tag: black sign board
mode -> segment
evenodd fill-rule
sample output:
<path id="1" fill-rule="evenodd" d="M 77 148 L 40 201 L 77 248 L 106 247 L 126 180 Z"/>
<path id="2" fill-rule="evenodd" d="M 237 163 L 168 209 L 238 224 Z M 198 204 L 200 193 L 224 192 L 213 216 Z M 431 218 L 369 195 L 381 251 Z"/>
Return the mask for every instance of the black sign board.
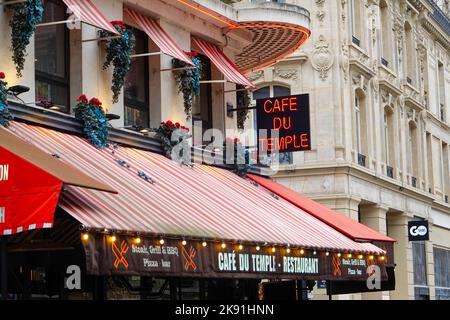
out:
<path id="1" fill-rule="evenodd" d="M 303 94 L 284 97 L 261 99 L 257 99 L 257 115 L 258 137 L 258 148 L 259 154 L 268 154 L 276 152 L 282 153 L 289 152 L 294 152 L 311 150 L 310 119 L 310 113 L 309 94 Z M 271 131 L 279 132 L 279 136 L 272 136 Z M 260 132 L 265 130 L 265 133 Z"/>
<path id="2" fill-rule="evenodd" d="M 429 225 L 428 221 L 424 220 L 420 221 L 412 221 L 408 222 L 408 231 L 409 241 L 424 241 L 429 240 Z"/>

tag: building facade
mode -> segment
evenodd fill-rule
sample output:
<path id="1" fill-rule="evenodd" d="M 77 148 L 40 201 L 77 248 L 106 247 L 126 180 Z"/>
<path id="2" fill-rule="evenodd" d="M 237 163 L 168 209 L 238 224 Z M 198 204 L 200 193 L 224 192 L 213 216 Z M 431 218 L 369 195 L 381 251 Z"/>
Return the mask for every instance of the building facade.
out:
<path id="1" fill-rule="evenodd" d="M 395 253 L 397 290 L 387 293 L 355 295 L 351 298 L 402 299 L 449 299 L 450 245 L 450 170 L 449 153 L 450 131 L 450 26 L 448 1 L 408 0 L 352 0 L 346 1 L 288 0 L 283 2 L 300 4 L 312 12 L 312 39 L 293 55 L 274 66 L 251 74 L 250 79 L 258 86 L 253 98 L 305 93 L 310 93 L 312 151 L 280 156 L 281 169 L 275 177 L 277 181 L 397 240 Z M 425 219 L 430 222 L 430 242 L 408 242 L 407 221 Z M 253 114 L 246 124 L 252 128 L 255 122 Z"/>

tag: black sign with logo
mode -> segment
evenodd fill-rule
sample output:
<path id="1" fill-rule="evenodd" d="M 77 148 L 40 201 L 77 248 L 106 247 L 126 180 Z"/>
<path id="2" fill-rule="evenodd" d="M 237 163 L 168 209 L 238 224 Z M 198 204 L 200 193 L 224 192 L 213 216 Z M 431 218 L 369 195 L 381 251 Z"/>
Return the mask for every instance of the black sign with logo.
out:
<path id="1" fill-rule="evenodd" d="M 412 221 L 408 222 L 408 231 L 409 241 L 424 241 L 429 240 L 429 225 L 428 221 L 423 220 L 425 221 Z"/>
<path id="2" fill-rule="evenodd" d="M 310 121 L 310 115 L 309 94 L 303 94 L 284 97 L 261 99 L 257 99 L 257 115 L 258 137 L 258 149 L 260 154 L 268 154 L 276 152 L 281 153 L 303 151 L 311 150 Z M 274 130 L 279 136 L 272 136 L 270 132 Z M 265 134 L 259 130 L 266 130 Z"/>

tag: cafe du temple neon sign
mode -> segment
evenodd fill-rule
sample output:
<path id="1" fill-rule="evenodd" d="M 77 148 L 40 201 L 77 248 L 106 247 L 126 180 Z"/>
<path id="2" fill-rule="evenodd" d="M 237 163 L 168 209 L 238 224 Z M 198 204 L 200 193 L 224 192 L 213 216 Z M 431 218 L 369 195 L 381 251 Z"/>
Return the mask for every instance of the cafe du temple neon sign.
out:
<path id="1" fill-rule="evenodd" d="M 278 152 L 280 153 L 306 151 L 311 150 L 310 115 L 309 94 L 303 94 L 284 97 L 261 99 L 257 99 L 257 115 L 258 137 L 258 149 L 260 154 L 266 153 L 268 154 Z"/>

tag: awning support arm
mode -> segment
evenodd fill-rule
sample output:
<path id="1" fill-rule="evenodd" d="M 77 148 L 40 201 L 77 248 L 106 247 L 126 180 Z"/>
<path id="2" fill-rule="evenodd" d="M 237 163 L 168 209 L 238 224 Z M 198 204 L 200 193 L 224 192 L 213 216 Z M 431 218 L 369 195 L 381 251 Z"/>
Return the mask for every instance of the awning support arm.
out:
<path id="1" fill-rule="evenodd" d="M 70 20 L 59 21 L 44 23 L 37 24 L 36 27 L 41 27 L 57 25 L 62 24 L 72 23 L 77 22 L 81 22 L 81 20 L 77 19 L 68 19 Z"/>
<path id="2" fill-rule="evenodd" d="M 203 80 L 205 81 L 200 81 L 200 84 L 208 84 L 212 83 L 210 84 L 219 83 L 227 83 L 227 80 Z"/>
<path id="3" fill-rule="evenodd" d="M 258 108 L 256 107 L 249 107 L 247 108 L 242 108 L 228 109 L 227 112 L 233 112 L 247 110 L 255 110 Z"/>
<path id="4" fill-rule="evenodd" d="M 178 71 L 187 70 L 194 69 L 198 68 L 194 66 L 192 67 L 188 67 L 176 68 L 160 69 L 161 72 L 170 71 Z"/>
<path id="5" fill-rule="evenodd" d="M 98 41 L 102 41 L 107 40 L 121 38 L 122 36 L 120 35 L 115 36 L 101 37 L 98 38 L 82 40 L 83 43 L 88 42 Z"/>
<path id="6" fill-rule="evenodd" d="M 250 89 L 236 89 L 234 90 L 227 90 L 223 92 L 226 93 L 231 93 L 238 92 L 249 91 L 253 91 Z"/>
<path id="7" fill-rule="evenodd" d="M 0 7 L 2 5 L 9 5 L 23 3 L 27 1 L 28 0 L 14 0 L 12 1 L 4 1 L 0 3 Z"/>
<path id="8" fill-rule="evenodd" d="M 161 55 L 164 54 L 160 51 L 161 52 L 157 52 L 147 53 L 131 55 L 130 58 L 135 58 L 151 56 Z"/>

